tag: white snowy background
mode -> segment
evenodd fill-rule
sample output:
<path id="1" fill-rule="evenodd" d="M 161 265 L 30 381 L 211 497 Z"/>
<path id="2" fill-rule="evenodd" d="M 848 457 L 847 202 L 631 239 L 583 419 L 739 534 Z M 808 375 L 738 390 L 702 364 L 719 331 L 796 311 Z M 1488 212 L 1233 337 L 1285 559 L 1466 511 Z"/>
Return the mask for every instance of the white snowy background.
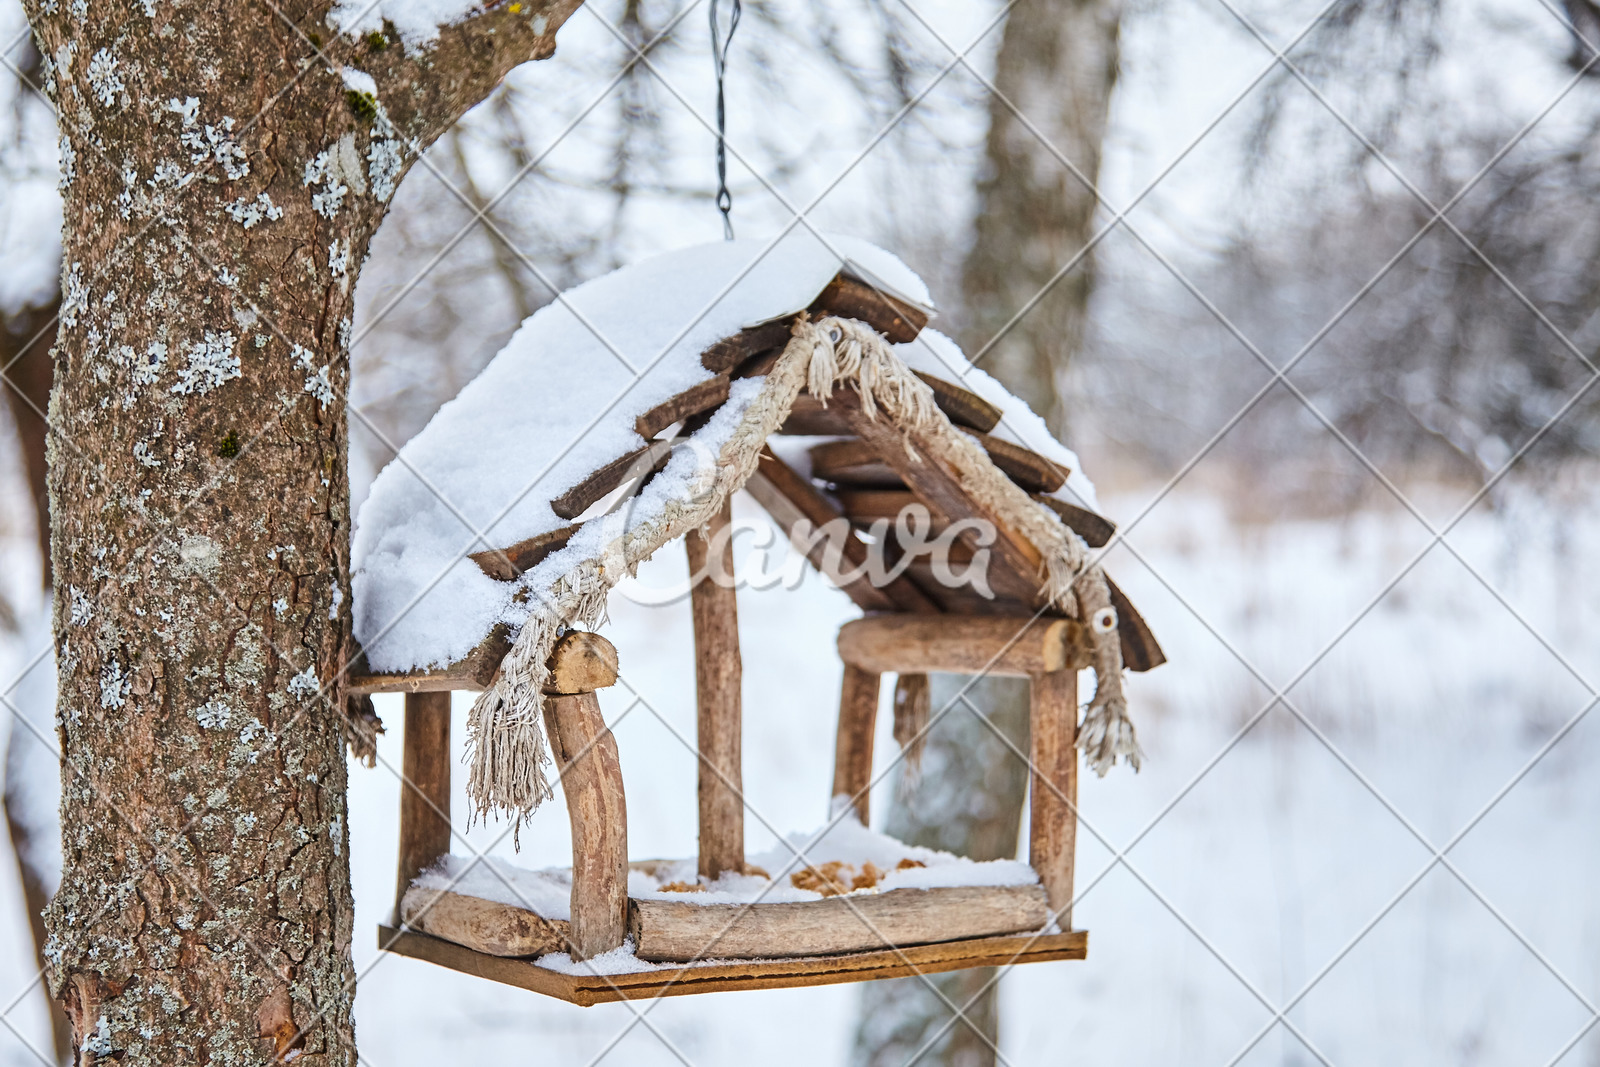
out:
<path id="1" fill-rule="evenodd" d="M 1130 682 L 1130 700 L 1149 758 L 1143 772 L 1084 781 L 1076 925 L 1091 932 L 1087 961 L 1019 967 L 1001 980 L 1002 1050 L 1009 1064 L 1227 1064 L 1314 978 L 1286 1018 L 1333 1064 L 1600 1063 L 1600 1035 L 1579 1036 L 1600 996 L 1599 716 L 1580 717 L 1600 684 L 1600 507 L 1591 463 L 1534 457 L 1471 508 L 1442 544 L 1309 418 L 1278 422 L 1326 447 L 1278 453 L 1223 444 L 1168 493 L 1164 484 L 1267 376 L 1244 350 L 1195 341 L 1203 321 L 1150 255 L 1120 231 L 1106 242 L 1074 438 L 1107 513 L 1129 531 L 1107 564 L 1158 634 L 1172 662 Z M 716 237 L 719 224 L 705 200 L 712 140 L 679 98 L 657 86 L 647 97 L 662 116 L 654 184 L 615 218 L 612 193 L 585 181 L 610 159 L 609 102 L 578 126 L 496 215 L 527 258 L 500 253 L 480 229 L 409 290 L 425 258 L 471 215 L 442 183 L 470 177 L 492 196 L 512 166 L 485 145 L 506 116 L 486 106 L 408 178 L 364 276 L 356 390 L 371 425 L 351 423 L 357 496 L 396 445 L 474 373 L 545 293 L 533 267 L 565 286 L 650 252 Z M 351 768 L 350 822 L 357 911 L 357 1026 L 364 1061 L 374 1067 L 529 1058 L 552 1064 L 832 1064 L 846 1061 L 858 997 L 852 986 L 730 994 L 581 1009 L 376 951 L 375 928 L 393 904 L 400 700 L 383 696 L 379 769 Z M 892 137 L 830 190 L 872 131 L 834 67 L 805 48 L 804 5 L 776 5 L 789 27 L 736 44 L 772 62 L 730 86 L 731 137 L 797 207 L 826 192 L 810 218 L 899 250 L 949 305 L 984 127 L 981 86 L 959 69 L 926 98 L 924 123 Z M 839 675 L 832 637 L 854 610 L 811 575 L 797 588 L 741 593 L 749 849 L 825 816 Z M 1291 142 L 1264 179 L 1243 177 L 1256 97 L 1229 114 L 1128 218 L 1163 255 L 1202 275 L 1234 231 L 1300 221 L 1309 203 L 1386 176 L 1349 170 L 1347 137 L 1302 94 L 1288 108 Z M 1217 3 L 1198 0 L 1135 6 L 1124 31 L 1124 62 L 1102 176 L 1111 204 L 1128 203 L 1271 59 Z M 609 635 L 621 650 L 625 682 L 602 699 L 622 749 L 635 857 L 692 855 L 694 839 L 693 682 L 686 605 L 615 595 Z M 1528 121 L 1564 84 L 1565 31 L 1542 5 L 1502 0 L 1453 8 L 1439 81 L 1451 121 Z M 11 433 L 0 431 L 0 581 L 23 629 L 0 639 L 0 686 L 9 687 L 44 643 L 31 518 Z M 539 101 L 537 151 L 600 94 L 616 63 L 610 31 L 582 10 L 562 33 L 560 57 L 515 75 L 513 102 Z M 0 864 L 0 1012 L 35 1048 L 49 1045 L 14 871 Z M 24 299 L 41 217 L 54 179 L 13 152 L 0 193 L 7 299 Z M 695 9 L 660 69 L 702 115 L 711 113 L 703 9 Z M 1474 497 L 1471 479 L 1386 466 L 1436 529 Z M 770 234 L 789 214 L 736 158 L 732 167 L 741 235 Z M 568 825 L 558 797 L 524 833 L 520 864 L 564 863 Z M 922 4 L 917 7 L 960 47 L 995 13 L 989 5 Z M 1303 1064 L 1318 1059 L 1279 1024 L 1237 1062 Z M 8 691 L 36 724 L 50 721 L 48 660 Z M 1549 129 L 1586 122 L 1595 94 L 1585 85 L 1549 114 Z M 643 588 L 679 580 L 682 558 L 669 549 L 640 572 Z M 0 1030 L 0 1065 L 37 1062 L 17 1034 Z M 1274 35 L 1311 12 L 1299 2 L 1266 11 Z M 1279 361 L 1305 341 L 1308 329 L 1260 339 Z M 512 854 L 494 824 L 467 834 L 474 846 Z M 947 62 L 925 29 L 911 27 L 921 54 Z M 993 33 L 971 53 L 980 71 L 993 68 Z M 859 33 L 841 45 L 871 67 L 871 47 Z M 1371 271 L 1408 235 L 1376 240 Z M 20 17 L 9 0 L 0 6 L 8 42 Z M 1313 729 L 1271 698 L 1277 684 Z M 48 806 L 48 764 L 34 793 Z M 879 760 L 893 756 L 885 717 Z M 1434 853 L 1472 825 L 1439 864 Z"/>

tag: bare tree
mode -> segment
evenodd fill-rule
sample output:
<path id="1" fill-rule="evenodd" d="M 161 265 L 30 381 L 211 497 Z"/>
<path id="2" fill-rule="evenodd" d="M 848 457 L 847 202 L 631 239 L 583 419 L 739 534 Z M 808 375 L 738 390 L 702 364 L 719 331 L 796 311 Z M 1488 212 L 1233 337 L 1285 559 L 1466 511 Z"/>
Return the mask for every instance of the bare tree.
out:
<path id="1" fill-rule="evenodd" d="M 577 0 L 527 0 L 468 11 L 436 35 L 367 23 L 333 34 L 328 2 L 242 13 L 170 3 L 32 0 L 26 5 L 60 123 L 64 209 L 62 299 L 50 412 L 49 464 L 64 784 L 62 885 L 48 911 L 52 987 L 68 1013 L 80 1062 L 355 1062 L 344 742 L 372 742 L 343 712 L 340 679 L 349 655 L 349 523 L 345 399 L 352 295 L 371 239 L 409 163 L 520 62 L 547 57 Z"/>
<path id="2" fill-rule="evenodd" d="M 1024 0 L 1010 10 L 995 72 L 984 176 L 980 181 L 974 241 L 964 266 L 963 295 L 969 324 L 965 339 L 971 355 L 1059 429 L 1064 412 L 1060 380 L 1082 344 L 1093 277 L 1092 256 L 1085 251 L 1097 202 L 1091 183 L 1097 180 L 1110 97 L 1116 79 L 1120 6 L 1116 0 Z"/>
<path id="3" fill-rule="evenodd" d="M 975 235 L 962 272 L 967 349 L 1013 391 L 1060 426 L 1062 376 L 1083 343 L 1092 278 L 1092 257 L 1085 254 L 1097 201 L 1093 189 L 1117 66 L 1119 10 L 1116 0 L 1023 0 L 1010 10 L 998 57 Z M 969 679 L 935 676 L 933 708 L 950 707 L 927 737 L 928 787 L 901 790 L 891 808 L 887 831 L 908 841 L 983 859 L 1015 857 L 1028 781 L 1027 766 L 999 739 L 1006 736 L 1020 752 L 1028 752 L 1028 685 L 1015 679 L 986 679 L 957 698 Z M 856 1062 L 873 1067 L 908 1062 L 978 1067 L 994 1063 L 999 1034 L 993 969 L 875 983 L 865 988 L 856 1044 Z M 964 1009 L 964 1019 L 953 1019 L 952 1007 Z"/>

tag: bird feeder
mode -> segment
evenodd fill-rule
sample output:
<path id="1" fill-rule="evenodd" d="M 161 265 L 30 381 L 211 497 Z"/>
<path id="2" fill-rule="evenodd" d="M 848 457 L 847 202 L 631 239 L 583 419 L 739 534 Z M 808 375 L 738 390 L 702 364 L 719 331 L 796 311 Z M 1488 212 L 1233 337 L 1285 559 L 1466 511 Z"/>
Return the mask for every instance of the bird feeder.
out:
<path id="1" fill-rule="evenodd" d="M 1088 934 L 1071 926 L 1079 744 L 1078 671 L 1094 667 L 1100 680 L 1086 722 L 1102 765 L 1121 725 L 1121 669 L 1150 670 L 1165 657 L 1132 605 L 1091 560 L 1114 532 L 1111 522 L 1064 497 L 1070 475 L 1058 446 L 1029 448 L 1005 424 L 1017 405 L 986 378 L 988 395 L 911 362 L 930 310 L 857 262 L 826 274 L 802 255 L 775 314 L 701 344 L 669 393 L 596 413 L 596 421 L 625 419 L 632 447 L 568 474 L 542 497 L 555 520 L 534 508 L 530 535 L 470 554 L 460 589 L 526 606 L 518 636 L 502 621 L 469 651 L 434 669 L 373 669 L 374 638 L 362 633 L 362 578 L 357 579 L 358 634 L 368 647 L 349 678 L 352 692 L 406 694 L 396 918 L 378 931 L 386 950 L 581 1004 L 713 991 L 827 984 L 1004 964 L 1085 958 Z M 729 497 L 746 490 L 798 549 L 862 610 L 837 633 L 843 672 L 831 788 L 835 815 L 868 824 L 874 728 L 883 676 L 896 676 L 897 734 L 908 740 L 927 716 L 927 673 L 998 674 L 1030 680 L 1030 883 L 867 889 L 792 901 L 714 904 L 629 895 L 630 875 L 658 870 L 661 861 L 630 863 L 621 759 L 596 697 L 628 662 L 595 628 L 606 589 L 639 560 L 681 539 L 693 574 L 732 569 Z M 473 788 L 479 805 L 517 807 L 515 786 L 493 776 L 516 762 L 485 746 L 526 742 L 529 723 L 513 710 L 537 707 L 572 822 L 571 892 L 564 917 L 417 880 L 450 853 L 451 691 L 476 690 Z M 697 697 L 699 883 L 747 870 L 741 792 L 741 662 L 734 587 L 704 578 L 691 587 Z M 952 530 L 945 561 L 918 558 L 873 576 L 869 552 L 899 553 L 894 524 L 913 505 L 925 510 L 932 535 Z M 363 511 L 357 566 L 380 580 L 383 537 Z M 621 950 L 639 963 L 623 970 L 568 965 Z M 419 438 L 413 474 L 428 463 L 428 428 Z"/>

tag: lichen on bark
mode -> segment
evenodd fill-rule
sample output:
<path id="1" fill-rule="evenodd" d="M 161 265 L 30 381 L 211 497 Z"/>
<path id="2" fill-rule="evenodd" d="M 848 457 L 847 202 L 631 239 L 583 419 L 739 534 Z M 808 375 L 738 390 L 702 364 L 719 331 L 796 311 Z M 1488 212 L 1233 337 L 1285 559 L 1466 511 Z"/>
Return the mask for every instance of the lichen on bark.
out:
<path id="1" fill-rule="evenodd" d="M 350 732 L 338 679 L 350 657 L 346 403 L 355 281 L 395 184 L 423 149 L 520 61 L 548 56 L 575 0 L 488 7 L 443 32 L 428 50 L 383 49 L 329 31 L 326 2 L 233 10 L 195 0 L 27 0 L 63 135 L 63 294 L 48 447 L 64 787 L 62 888 L 49 909 L 51 984 L 71 1019 L 78 1062 L 172 1063 L 355 1062 L 344 743 Z M 368 107 L 349 106 L 346 71 L 359 68 L 377 87 Z"/>

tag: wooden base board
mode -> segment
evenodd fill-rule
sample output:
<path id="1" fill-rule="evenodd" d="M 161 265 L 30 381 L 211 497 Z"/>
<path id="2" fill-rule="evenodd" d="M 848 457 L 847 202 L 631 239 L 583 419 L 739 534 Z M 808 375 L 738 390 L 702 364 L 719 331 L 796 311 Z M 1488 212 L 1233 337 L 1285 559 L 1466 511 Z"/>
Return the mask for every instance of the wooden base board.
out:
<path id="1" fill-rule="evenodd" d="M 738 963 L 679 967 L 638 973 L 603 976 L 565 974 L 537 966 L 532 960 L 490 956 L 425 934 L 379 926 L 379 949 L 422 960 L 454 970 L 548 995 L 581 1006 L 627 999 L 634 1000 L 712 992 L 824 985 L 951 971 L 973 967 L 1083 959 L 1087 956 L 1087 931 L 1072 931 L 1064 934 L 991 937 L 831 956 L 742 961 Z"/>

